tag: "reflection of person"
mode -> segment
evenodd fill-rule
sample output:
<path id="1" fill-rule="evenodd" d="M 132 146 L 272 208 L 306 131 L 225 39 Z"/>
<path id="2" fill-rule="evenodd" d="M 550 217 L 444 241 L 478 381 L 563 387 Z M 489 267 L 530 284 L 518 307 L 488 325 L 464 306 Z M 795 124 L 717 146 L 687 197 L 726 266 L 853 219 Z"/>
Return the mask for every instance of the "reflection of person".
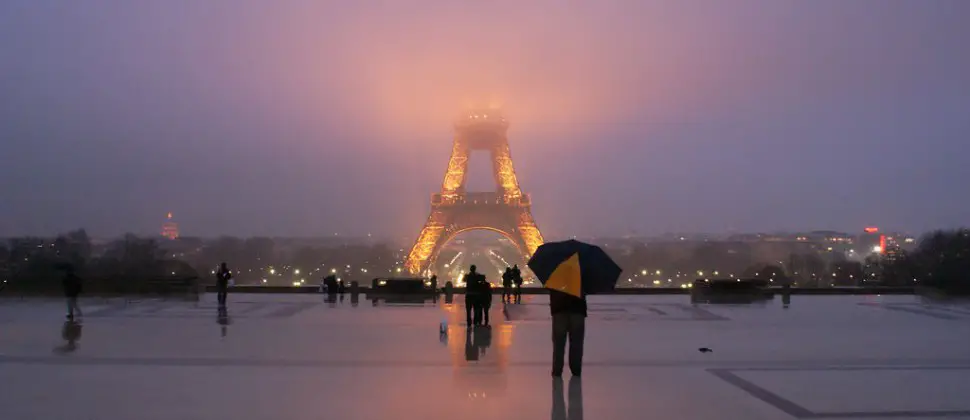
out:
<path id="1" fill-rule="evenodd" d="M 474 332 L 474 342 L 475 346 L 479 349 L 480 356 L 485 357 L 487 349 L 491 346 L 492 337 L 492 333 L 490 328 L 476 328 Z"/>
<path id="2" fill-rule="evenodd" d="M 74 352 L 77 348 L 77 341 L 81 338 L 82 328 L 80 323 L 72 319 L 65 322 L 62 328 L 62 338 L 67 342 L 64 346 L 56 349 L 65 352 Z"/>
<path id="3" fill-rule="evenodd" d="M 549 295 L 552 318 L 553 363 L 552 376 L 561 376 L 563 369 L 566 343 L 569 342 L 569 367 L 573 376 L 581 376 L 583 349 L 585 330 L 585 319 L 587 315 L 587 305 L 585 297 L 578 297 L 555 290 L 550 289 Z"/>
<path id="4" fill-rule="evenodd" d="M 73 321 L 76 313 L 78 317 L 83 315 L 77 303 L 78 298 L 82 291 L 82 279 L 77 275 L 72 267 L 68 267 L 63 280 L 63 288 L 66 300 L 67 310 L 66 318 Z"/>
<path id="5" fill-rule="evenodd" d="M 473 330 L 470 328 L 466 330 L 465 351 L 465 361 L 477 361 L 479 358 L 479 352 L 478 348 L 474 345 L 473 340 Z"/>
<path id="6" fill-rule="evenodd" d="M 560 378 L 553 378 L 553 387 L 551 420 L 583 420 L 583 403 L 581 378 L 575 377 L 570 379 L 569 383 L 568 398 L 568 412 L 563 395 L 563 380 Z"/>
<path id="7" fill-rule="evenodd" d="M 468 361 L 476 361 L 485 356 L 488 348 L 491 346 L 492 337 L 490 328 L 476 327 L 475 329 L 466 329 L 465 354 L 465 359 Z"/>
<path id="8" fill-rule="evenodd" d="M 228 326 L 230 322 L 229 320 L 228 313 L 225 307 L 220 307 L 218 312 L 217 323 L 221 326 L 220 331 L 221 329 L 221 336 L 226 338 L 227 334 Z"/>
<path id="9" fill-rule="evenodd" d="M 233 277 L 225 262 L 222 262 L 217 273 L 217 292 L 218 304 L 225 307 L 227 298 L 229 280 Z"/>

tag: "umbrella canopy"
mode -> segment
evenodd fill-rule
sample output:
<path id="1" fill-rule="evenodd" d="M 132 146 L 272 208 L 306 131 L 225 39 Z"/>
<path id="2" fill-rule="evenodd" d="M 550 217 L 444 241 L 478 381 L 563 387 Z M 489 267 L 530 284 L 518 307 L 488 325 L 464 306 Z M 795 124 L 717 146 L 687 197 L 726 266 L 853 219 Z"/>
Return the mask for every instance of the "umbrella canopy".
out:
<path id="1" fill-rule="evenodd" d="M 545 243 L 538 248 L 528 263 L 529 267 L 545 287 L 580 297 L 584 295 L 608 292 L 613 290 L 622 270 L 600 247 L 574 240 Z"/>

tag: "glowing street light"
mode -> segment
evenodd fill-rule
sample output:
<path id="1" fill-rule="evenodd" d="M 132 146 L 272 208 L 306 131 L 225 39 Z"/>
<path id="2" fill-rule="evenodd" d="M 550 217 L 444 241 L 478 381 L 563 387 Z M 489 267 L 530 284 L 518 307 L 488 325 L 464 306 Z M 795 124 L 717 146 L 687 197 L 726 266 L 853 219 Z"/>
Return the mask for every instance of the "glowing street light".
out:
<path id="1" fill-rule="evenodd" d="M 300 270 L 299 269 L 295 269 L 294 272 L 294 274 L 298 275 L 300 274 Z"/>
<path id="2" fill-rule="evenodd" d="M 275 275 L 276 271 L 275 269 L 270 269 L 269 272 L 271 275 Z"/>

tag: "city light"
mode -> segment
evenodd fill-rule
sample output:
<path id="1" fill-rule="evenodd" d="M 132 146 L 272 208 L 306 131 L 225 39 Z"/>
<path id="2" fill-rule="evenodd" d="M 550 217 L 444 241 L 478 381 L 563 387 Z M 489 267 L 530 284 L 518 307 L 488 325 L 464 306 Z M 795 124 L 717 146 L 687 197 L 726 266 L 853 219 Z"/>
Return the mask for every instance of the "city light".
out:
<path id="1" fill-rule="evenodd" d="M 275 275 L 276 271 L 275 269 L 270 269 L 269 272 L 271 275 Z"/>
<path id="2" fill-rule="evenodd" d="M 881 246 L 877 245 L 875 246 L 874 246 L 872 250 L 874 254 L 875 253 L 881 253 L 883 249 Z"/>
<path id="3" fill-rule="evenodd" d="M 294 274 L 298 275 L 300 274 L 300 270 L 299 269 L 295 269 L 294 272 Z"/>
<path id="4" fill-rule="evenodd" d="M 641 271 L 642 276 L 643 275 L 647 275 L 648 271 L 645 269 Z"/>

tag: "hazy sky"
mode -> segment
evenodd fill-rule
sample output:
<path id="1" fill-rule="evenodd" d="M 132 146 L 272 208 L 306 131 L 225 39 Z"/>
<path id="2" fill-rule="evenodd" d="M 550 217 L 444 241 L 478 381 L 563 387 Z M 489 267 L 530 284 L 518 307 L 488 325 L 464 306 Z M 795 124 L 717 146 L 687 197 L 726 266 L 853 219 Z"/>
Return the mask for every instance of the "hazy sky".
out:
<path id="1" fill-rule="evenodd" d="M 970 0 L 552 1 L 87 0 L 81 1 L 3 0 L 0 11 L 0 236 L 51 233 L 84 226 L 95 235 L 157 232 L 166 212 L 174 212 L 186 235 L 362 235 L 413 237 L 427 215 L 429 194 L 439 189 L 450 150 L 452 119 L 468 105 L 500 104 L 509 120 L 512 153 L 523 190 L 532 194 L 535 217 L 547 236 L 695 231 L 763 231 L 831 228 L 857 231 L 866 225 L 915 231 L 970 222 L 970 163 Z M 491 187 L 484 156 L 473 156 L 471 187 Z"/>

